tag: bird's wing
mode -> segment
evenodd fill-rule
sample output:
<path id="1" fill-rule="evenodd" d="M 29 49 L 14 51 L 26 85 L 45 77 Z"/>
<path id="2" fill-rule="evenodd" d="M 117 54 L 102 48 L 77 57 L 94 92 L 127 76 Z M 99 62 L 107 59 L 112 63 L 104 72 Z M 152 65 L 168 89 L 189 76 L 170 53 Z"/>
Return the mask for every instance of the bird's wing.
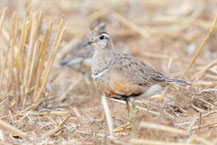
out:
<path id="1" fill-rule="evenodd" d="M 130 82 L 143 86 L 150 86 L 154 84 L 160 84 L 164 82 L 166 82 L 166 78 L 164 75 L 157 71 L 152 68 L 141 61 L 131 56 L 124 54 L 117 59 L 119 60 L 114 62 L 117 63 L 114 65 L 115 69 L 119 70 Z"/>

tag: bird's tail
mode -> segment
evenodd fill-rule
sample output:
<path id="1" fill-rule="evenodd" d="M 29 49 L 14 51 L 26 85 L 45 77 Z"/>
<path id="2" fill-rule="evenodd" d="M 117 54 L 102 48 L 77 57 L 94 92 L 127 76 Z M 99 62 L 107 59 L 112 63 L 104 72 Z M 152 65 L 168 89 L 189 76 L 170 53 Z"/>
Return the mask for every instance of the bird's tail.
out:
<path id="1" fill-rule="evenodd" d="M 186 81 L 181 79 L 172 78 L 168 78 L 167 77 L 166 82 L 173 84 L 184 85 L 190 85 L 192 84 Z"/>

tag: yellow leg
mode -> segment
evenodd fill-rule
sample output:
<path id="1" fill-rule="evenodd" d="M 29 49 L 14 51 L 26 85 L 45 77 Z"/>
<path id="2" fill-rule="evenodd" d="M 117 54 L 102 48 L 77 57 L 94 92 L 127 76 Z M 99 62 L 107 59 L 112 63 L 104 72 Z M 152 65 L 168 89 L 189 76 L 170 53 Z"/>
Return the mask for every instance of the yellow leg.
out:
<path id="1" fill-rule="evenodd" d="M 118 132 L 128 129 L 132 128 L 131 129 L 131 136 L 134 137 L 135 135 L 135 112 L 136 104 L 134 102 L 131 104 L 130 105 L 128 101 L 126 101 L 126 106 L 128 113 L 129 119 L 126 124 L 122 125 L 123 126 L 118 127 L 115 129 L 114 130 L 115 133 Z"/>
<path id="2" fill-rule="evenodd" d="M 135 113 L 136 105 L 133 101 L 132 104 L 130 106 L 130 116 L 131 130 L 131 137 L 134 138 L 135 136 Z"/>

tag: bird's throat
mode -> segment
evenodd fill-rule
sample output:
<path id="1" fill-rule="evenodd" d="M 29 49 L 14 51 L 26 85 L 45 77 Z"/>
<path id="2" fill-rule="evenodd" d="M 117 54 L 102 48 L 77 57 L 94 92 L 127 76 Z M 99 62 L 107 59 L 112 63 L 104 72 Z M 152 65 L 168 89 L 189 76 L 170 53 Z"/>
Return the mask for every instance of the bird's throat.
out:
<path id="1" fill-rule="evenodd" d="M 112 58 L 114 58 L 114 52 L 113 54 L 112 50 L 104 50 L 98 49 L 97 51 L 96 49 L 93 55 L 93 59 L 92 61 L 91 70 L 92 74 L 95 74 L 101 71 L 107 67 L 112 61 Z"/>

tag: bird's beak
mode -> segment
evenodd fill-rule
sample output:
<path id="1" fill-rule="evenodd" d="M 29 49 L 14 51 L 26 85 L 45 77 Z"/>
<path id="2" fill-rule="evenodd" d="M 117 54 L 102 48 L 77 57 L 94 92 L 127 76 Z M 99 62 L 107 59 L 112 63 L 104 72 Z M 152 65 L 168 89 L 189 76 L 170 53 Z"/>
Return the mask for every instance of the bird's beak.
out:
<path id="1" fill-rule="evenodd" d="M 84 44 L 83 46 L 85 47 L 90 45 L 95 42 L 89 41 L 85 43 Z"/>

